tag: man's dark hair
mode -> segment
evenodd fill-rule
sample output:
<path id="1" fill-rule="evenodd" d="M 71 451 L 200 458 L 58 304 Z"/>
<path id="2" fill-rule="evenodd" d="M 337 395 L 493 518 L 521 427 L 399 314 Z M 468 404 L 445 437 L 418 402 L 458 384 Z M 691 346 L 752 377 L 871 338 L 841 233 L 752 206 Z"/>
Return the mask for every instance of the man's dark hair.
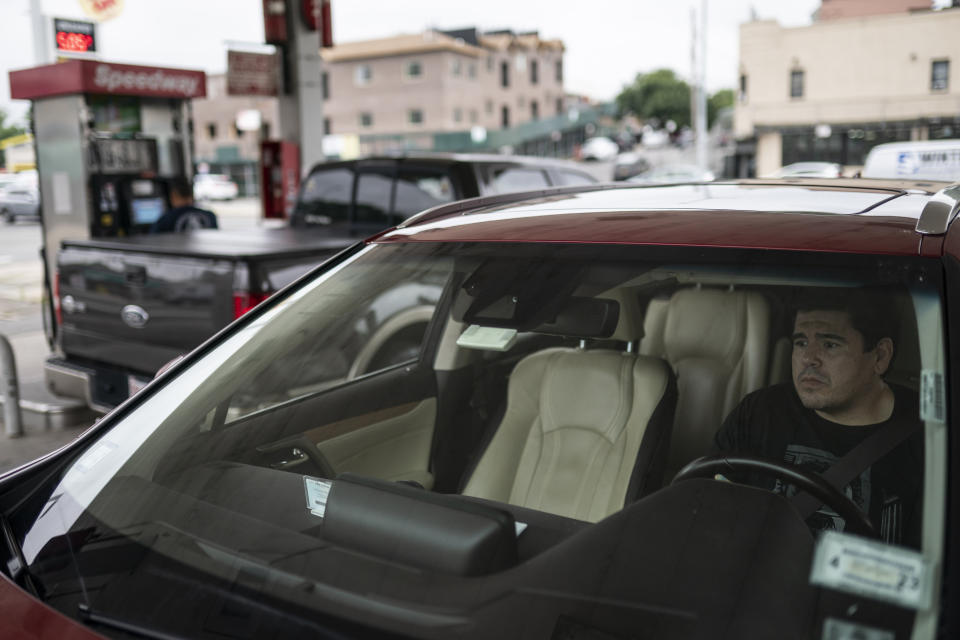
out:
<path id="1" fill-rule="evenodd" d="M 170 180 L 169 184 L 169 188 L 171 195 L 175 194 L 181 198 L 193 198 L 193 192 L 191 184 L 185 177 L 177 177 Z"/>
<path id="2" fill-rule="evenodd" d="M 882 338 L 887 337 L 893 342 L 895 349 L 900 336 L 899 307 L 888 293 L 875 287 L 860 287 L 856 288 L 836 287 L 837 288 L 807 289 L 797 297 L 794 307 L 794 319 L 799 312 L 820 311 L 841 311 L 848 315 L 852 327 L 862 335 L 864 352 L 872 350 Z"/>

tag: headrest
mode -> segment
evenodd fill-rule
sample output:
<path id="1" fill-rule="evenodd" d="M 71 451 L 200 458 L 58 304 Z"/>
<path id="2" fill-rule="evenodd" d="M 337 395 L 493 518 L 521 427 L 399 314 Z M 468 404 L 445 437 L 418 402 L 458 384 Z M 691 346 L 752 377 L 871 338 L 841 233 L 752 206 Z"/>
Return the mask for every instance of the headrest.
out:
<path id="1" fill-rule="evenodd" d="M 625 342 L 632 342 L 641 340 L 644 335 L 643 316 L 638 297 L 634 291 L 624 288 L 616 288 L 600 294 L 598 298 L 615 300 L 619 306 L 620 311 L 617 326 L 610 338 Z"/>
<path id="2" fill-rule="evenodd" d="M 691 357 L 728 361 L 738 360 L 744 347 L 748 322 L 748 302 L 749 292 L 714 289 L 686 288 L 675 292 L 669 301 L 666 318 L 664 336 L 664 351 L 669 361 L 674 362 Z"/>

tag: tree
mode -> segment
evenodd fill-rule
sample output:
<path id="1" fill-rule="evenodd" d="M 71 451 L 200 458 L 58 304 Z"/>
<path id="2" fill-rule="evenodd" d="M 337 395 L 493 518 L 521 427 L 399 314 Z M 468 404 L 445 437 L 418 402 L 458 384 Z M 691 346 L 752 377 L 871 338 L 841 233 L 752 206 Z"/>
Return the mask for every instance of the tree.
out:
<path id="1" fill-rule="evenodd" d="M 686 82 L 676 76 L 675 72 L 669 69 L 660 69 L 649 73 L 637 75 L 633 83 L 623 89 L 615 100 L 621 115 L 632 113 L 638 117 L 647 120 L 655 118 L 662 123 L 672 120 L 680 127 L 691 125 L 690 108 L 690 87 Z"/>
<path id="2" fill-rule="evenodd" d="M 707 101 L 708 128 L 712 127 L 718 114 L 721 109 L 733 106 L 734 102 L 734 93 L 732 89 L 721 89 L 709 97 Z"/>
<path id="3" fill-rule="evenodd" d="M 8 114 L 2 109 L 0 109 L 0 140 L 27 132 L 22 126 L 8 124 L 6 121 Z M 5 165 L 5 155 L 2 149 L 0 149 L 0 166 Z"/>

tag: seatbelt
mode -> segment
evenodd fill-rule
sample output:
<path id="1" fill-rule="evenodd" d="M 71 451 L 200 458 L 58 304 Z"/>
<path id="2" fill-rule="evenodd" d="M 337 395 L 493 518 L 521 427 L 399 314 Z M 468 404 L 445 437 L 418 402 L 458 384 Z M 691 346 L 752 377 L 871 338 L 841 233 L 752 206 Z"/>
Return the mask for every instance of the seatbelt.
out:
<path id="1" fill-rule="evenodd" d="M 875 462 L 879 460 L 903 442 L 920 427 L 920 421 L 900 420 L 886 424 L 861 442 L 833 464 L 822 476 L 828 482 L 841 491 Z M 817 511 L 823 503 L 805 492 L 801 492 L 793 498 L 793 503 L 804 520 Z"/>

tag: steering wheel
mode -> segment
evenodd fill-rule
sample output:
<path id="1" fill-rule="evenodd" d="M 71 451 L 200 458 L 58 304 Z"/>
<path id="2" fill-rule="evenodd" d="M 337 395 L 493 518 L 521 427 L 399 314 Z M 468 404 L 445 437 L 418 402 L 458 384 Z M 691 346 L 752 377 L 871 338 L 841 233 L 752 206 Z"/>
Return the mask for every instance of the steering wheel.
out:
<path id="1" fill-rule="evenodd" d="M 712 477 L 716 475 L 736 471 L 751 471 L 776 477 L 795 485 L 799 489 L 806 492 L 824 504 L 830 507 L 845 520 L 847 531 L 874 538 L 880 537 L 869 518 L 851 499 L 820 476 L 796 466 L 773 460 L 752 456 L 720 454 L 702 457 L 692 461 L 680 470 L 672 480 L 672 484 L 695 478 Z"/>

